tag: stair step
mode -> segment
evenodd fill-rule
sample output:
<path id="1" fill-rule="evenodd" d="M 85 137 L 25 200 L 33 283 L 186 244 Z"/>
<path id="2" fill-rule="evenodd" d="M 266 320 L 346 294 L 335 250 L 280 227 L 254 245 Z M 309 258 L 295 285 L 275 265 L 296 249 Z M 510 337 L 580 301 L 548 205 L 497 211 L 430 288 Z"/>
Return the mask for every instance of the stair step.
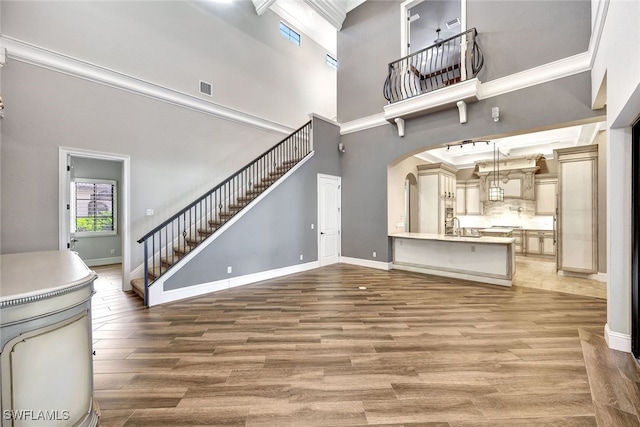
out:
<path id="1" fill-rule="evenodd" d="M 269 176 L 272 177 L 279 177 L 283 175 L 282 171 L 277 170 L 269 173 Z"/>
<path id="2" fill-rule="evenodd" d="M 246 194 L 250 196 L 253 196 L 253 198 L 258 195 L 262 193 L 264 191 L 261 189 L 251 189 L 246 191 Z"/>
<path id="3" fill-rule="evenodd" d="M 188 246 L 193 246 L 198 244 L 207 238 L 201 234 L 197 234 L 191 235 L 191 234 L 186 236 L 184 240 Z"/>
<path id="4" fill-rule="evenodd" d="M 295 165 L 297 162 L 298 164 L 299 159 L 292 159 L 281 162 L 284 165 L 290 165 L 288 166 Z"/>
<path id="5" fill-rule="evenodd" d="M 218 219 L 210 219 L 208 222 L 209 225 L 214 228 L 218 228 L 224 223 Z"/>
<path id="6" fill-rule="evenodd" d="M 241 196 L 237 198 L 237 202 L 247 204 L 251 201 L 256 197 L 252 195 L 248 195 L 246 196 Z"/>
<path id="7" fill-rule="evenodd" d="M 131 283 L 133 292 L 137 294 L 140 298 L 144 299 L 144 278 L 136 278 L 138 279 L 134 279 L 129 283 Z"/>
<path id="8" fill-rule="evenodd" d="M 236 212 L 240 210 L 246 206 L 246 204 L 241 204 L 235 203 L 237 204 L 231 204 L 227 207 L 230 211 L 234 211 Z"/>
<path id="9" fill-rule="evenodd" d="M 280 177 L 280 175 L 276 176 L 274 176 L 262 179 L 262 181 L 261 182 L 266 184 L 267 183 L 271 184 L 278 180 Z"/>
<path id="10" fill-rule="evenodd" d="M 155 280 L 167 271 L 167 267 L 163 266 L 154 266 L 156 267 L 149 268 L 148 272 L 149 278 L 150 281 Z"/>
<path id="11" fill-rule="evenodd" d="M 219 227 L 217 226 L 213 226 L 215 227 L 202 227 L 197 230 L 199 234 L 205 237 L 207 237 L 214 233 Z"/>
<path id="12" fill-rule="evenodd" d="M 271 183 L 260 182 L 262 183 L 254 184 L 254 186 L 252 187 L 255 191 L 255 189 L 264 189 L 268 188 L 271 184 Z"/>
<path id="13" fill-rule="evenodd" d="M 228 219 L 236 214 L 236 212 L 221 212 L 218 214 L 221 219 Z"/>
<path id="14" fill-rule="evenodd" d="M 289 170 L 291 167 L 291 165 L 279 165 L 281 166 L 277 166 L 276 169 L 278 171 L 280 171 L 280 173 L 284 173 L 284 172 Z"/>
<path id="15" fill-rule="evenodd" d="M 173 249 L 176 254 L 182 257 L 183 256 L 187 254 L 192 250 L 192 246 L 188 245 L 182 245 L 178 246 L 175 246 Z"/>
<path id="16" fill-rule="evenodd" d="M 174 255 L 172 256 L 165 256 L 161 257 L 161 261 L 165 268 L 167 268 L 175 264 L 182 259 L 184 255 L 180 253 L 176 253 L 174 250 Z"/>

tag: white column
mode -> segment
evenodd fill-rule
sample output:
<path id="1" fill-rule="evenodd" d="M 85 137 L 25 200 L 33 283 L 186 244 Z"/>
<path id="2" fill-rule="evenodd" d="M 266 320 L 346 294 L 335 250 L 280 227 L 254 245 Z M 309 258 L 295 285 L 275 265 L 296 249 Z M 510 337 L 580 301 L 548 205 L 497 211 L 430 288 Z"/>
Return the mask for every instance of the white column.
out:
<path id="1" fill-rule="evenodd" d="M 608 263 L 609 280 L 607 286 L 607 324 L 605 328 L 605 337 L 610 348 L 627 352 L 631 351 L 631 230 L 632 223 L 631 212 L 632 207 L 631 198 L 631 127 L 616 129 L 610 129 L 608 133 L 607 156 L 608 234 L 608 248 L 609 252 Z"/>

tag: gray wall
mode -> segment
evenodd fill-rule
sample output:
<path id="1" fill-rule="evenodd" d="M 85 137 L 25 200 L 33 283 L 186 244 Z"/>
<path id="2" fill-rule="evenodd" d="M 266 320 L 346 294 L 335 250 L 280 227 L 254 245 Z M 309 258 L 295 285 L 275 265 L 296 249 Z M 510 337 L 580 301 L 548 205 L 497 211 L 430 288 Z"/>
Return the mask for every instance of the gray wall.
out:
<path id="1" fill-rule="evenodd" d="M 478 77 L 483 83 L 563 58 L 587 51 L 590 35 L 590 0 L 531 1 L 467 0 L 467 28 L 477 27 L 479 35 L 478 41 L 485 55 L 485 65 Z M 387 103 L 382 94 L 389 63 L 400 58 L 400 0 L 394 1 L 367 1 L 349 13 L 338 36 L 338 54 L 340 58 L 340 67 L 338 71 L 338 121 L 342 123 L 382 112 L 382 107 Z"/>
<path id="2" fill-rule="evenodd" d="M 83 178 L 113 180 L 117 182 L 117 226 L 117 235 L 102 236 L 76 237 L 77 241 L 74 246 L 74 249 L 88 266 L 104 265 L 106 259 L 108 263 L 114 263 L 119 261 L 113 259 L 122 256 L 122 193 L 121 189 L 122 175 L 122 162 L 71 156 L 71 169 L 70 173 L 72 181 L 77 178 Z M 112 248 L 115 252 L 111 253 Z"/>
<path id="3" fill-rule="evenodd" d="M 131 156 L 130 196 L 132 269 L 142 263 L 142 248 L 134 241 L 284 137 L 280 134 L 186 109 L 14 60 L 8 59 L 1 76 L 2 96 L 7 109 L 2 124 L 1 171 L 0 252 L 7 253 L 58 249 L 58 151 L 60 146 Z M 199 78 L 213 83 L 214 98 L 201 98 L 293 128 L 301 126 L 312 112 L 334 116 L 336 70 L 325 64 L 325 50 L 303 35 L 302 47 L 297 47 L 278 34 L 279 18 L 270 11 L 259 18 L 250 2 L 236 2 L 227 5 L 203 2 L 25 2 L 1 1 L 2 36 L 7 36 L 196 96 Z M 155 216 L 145 216 L 146 209 L 154 209 Z"/>
<path id="4" fill-rule="evenodd" d="M 270 11 L 259 17 L 251 1 L 237 1 L 229 3 L 182 1 L 2 1 L 2 31 L 4 35 L 120 72 L 241 111 L 296 128 L 305 122 L 309 113 L 313 112 L 335 118 L 335 100 L 336 70 L 325 64 L 327 51 L 304 35 L 301 46 L 296 46 L 279 34 L 279 17 Z M 199 79 L 213 84 L 213 97 L 199 95 Z"/>
<path id="5" fill-rule="evenodd" d="M 280 135 L 192 111 L 11 60 L 2 69 L 3 98 L 7 106 L 2 125 L 1 172 L 2 215 L 1 234 L 2 253 L 58 249 L 58 152 L 60 146 L 126 155 L 131 158 L 130 196 L 132 267 L 142 262 L 142 249 L 135 241 L 155 226 L 283 138 Z M 155 216 L 144 216 L 147 208 L 155 209 Z M 23 206 L 31 207 L 26 214 Z"/>
<path id="6" fill-rule="evenodd" d="M 165 290 L 175 289 L 304 263 L 318 260 L 317 223 L 317 173 L 341 176 L 341 161 L 337 146 L 339 139 L 339 129 L 336 125 L 319 118 L 313 118 L 313 130 L 314 156 L 291 176 L 283 182 L 227 230 L 195 257 L 186 264 L 164 284 Z M 227 266 L 232 266 L 232 274 L 227 274 Z M 302 253 L 304 260 L 298 259 Z"/>
<path id="7" fill-rule="evenodd" d="M 347 152 L 343 158 L 342 204 L 343 208 L 343 256 L 382 261 L 390 261 L 389 240 L 387 236 L 387 203 L 386 190 L 387 165 L 411 154 L 415 154 L 431 146 L 467 139 L 484 139 L 518 133 L 539 130 L 543 128 L 569 124 L 585 119 L 601 118 L 604 112 L 590 110 L 590 77 L 588 72 L 569 77 L 503 95 L 468 105 L 468 123 L 460 125 L 457 109 L 446 110 L 406 121 L 405 136 L 399 137 L 395 126 L 387 125 L 341 136 Z M 504 118 L 495 124 L 491 118 L 491 107 L 499 105 Z M 379 254 L 375 260 L 372 256 L 373 250 Z"/>

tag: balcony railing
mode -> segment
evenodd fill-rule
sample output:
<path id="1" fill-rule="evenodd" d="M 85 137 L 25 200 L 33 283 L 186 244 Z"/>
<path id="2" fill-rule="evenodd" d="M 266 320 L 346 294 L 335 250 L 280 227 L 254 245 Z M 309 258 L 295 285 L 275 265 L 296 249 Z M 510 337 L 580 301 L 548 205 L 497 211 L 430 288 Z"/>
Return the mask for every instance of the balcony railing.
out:
<path id="1" fill-rule="evenodd" d="M 476 28 L 472 29 L 436 43 L 419 51 L 406 56 L 389 64 L 389 72 L 384 85 L 384 96 L 390 103 L 394 103 L 436 90 L 447 86 L 474 78 L 483 67 L 484 59 L 482 52 L 476 41 L 477 33 Z"/>

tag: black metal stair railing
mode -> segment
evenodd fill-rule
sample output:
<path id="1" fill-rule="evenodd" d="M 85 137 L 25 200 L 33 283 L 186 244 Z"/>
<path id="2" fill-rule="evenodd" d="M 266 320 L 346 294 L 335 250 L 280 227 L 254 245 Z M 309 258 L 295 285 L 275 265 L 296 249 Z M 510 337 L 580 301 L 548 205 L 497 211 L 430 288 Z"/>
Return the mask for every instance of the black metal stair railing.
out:
<path id="1" fill-rule="evenodd" d="M 394 103 L 476 77 L 484 64 L 484 56 L 479 46 L 476 42 L 477 33 L 476 28 L 472 29 L 436 43 L 428 47 L 390 63 L 382 94 L 389 103 Z"/>
<path id="2" fill-rule="evenodd" d="M 310 121 L 273 147 L 245 166 L 237 172 L 143 236 L 137 243 L 144 243 L 144 303 L 148 305 L 148 286 L 173 267 L 192 250 L 215 232 L 284 174 L 312 151 Z"/>

